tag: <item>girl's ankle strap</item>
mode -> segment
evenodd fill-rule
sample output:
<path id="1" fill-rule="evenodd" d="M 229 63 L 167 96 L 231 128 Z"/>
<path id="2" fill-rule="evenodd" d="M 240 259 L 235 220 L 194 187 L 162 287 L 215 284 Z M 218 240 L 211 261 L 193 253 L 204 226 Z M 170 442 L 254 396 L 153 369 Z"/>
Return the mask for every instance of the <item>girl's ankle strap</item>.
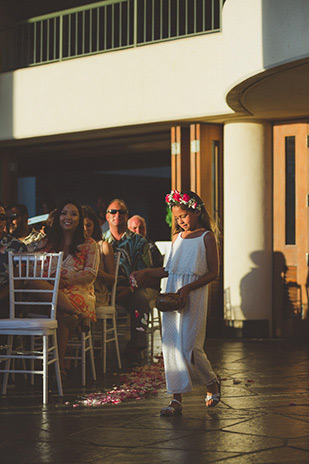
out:
<path id="1" fill-rule="evenodd" d="M 180 401 L 176 399 L 172 399 L 171 403 L 172 402 L 174 402 L 172 401 L 179 403 L 177 404 L 181 405 L 181 401 Z"/>

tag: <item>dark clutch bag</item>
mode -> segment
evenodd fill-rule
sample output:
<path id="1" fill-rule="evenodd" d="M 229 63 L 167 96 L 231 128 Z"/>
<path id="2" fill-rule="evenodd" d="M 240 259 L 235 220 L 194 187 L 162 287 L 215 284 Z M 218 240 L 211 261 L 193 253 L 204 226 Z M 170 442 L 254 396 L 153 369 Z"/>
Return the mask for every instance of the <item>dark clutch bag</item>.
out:
<path id="1" fill-rule="evenodd" d="M 177 293 L 160 293 L 157 297 L 155 303 L 155 307 L 159 310 L 163 312 L 166 312 L 173 311 L 181 309 L 181 307 L 179 299 L 179 294 Z"/>

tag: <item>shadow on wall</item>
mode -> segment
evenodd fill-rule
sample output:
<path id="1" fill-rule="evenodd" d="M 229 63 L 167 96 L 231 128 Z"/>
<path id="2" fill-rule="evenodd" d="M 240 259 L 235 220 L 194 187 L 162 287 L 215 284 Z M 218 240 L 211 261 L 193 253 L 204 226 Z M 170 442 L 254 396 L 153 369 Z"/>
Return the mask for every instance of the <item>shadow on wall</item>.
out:
<path id="1" fill-rule="evenodd" d="M 271 296 L 265 290 L 265 270 L 269 268 L 269 262 L 271 258 L 270 252 L 269 252 L 263 250 L 250 253 L 250 257 L 254 265 L 249 273 L 244 276 L 240 283 L 241 304 L 241 308 L 243 315 L 246 320 L 254 319 L 254 320 L 267 318 L 267 313 L 269 306 L 269 300 Z M 259 313 L 258 315 L 255 300 L 256 300 L 255 295 L 259 295 L 260 308 L 258 308 Z M 271 273 L 269 273 L 269 279 L 271 279 Z"/>

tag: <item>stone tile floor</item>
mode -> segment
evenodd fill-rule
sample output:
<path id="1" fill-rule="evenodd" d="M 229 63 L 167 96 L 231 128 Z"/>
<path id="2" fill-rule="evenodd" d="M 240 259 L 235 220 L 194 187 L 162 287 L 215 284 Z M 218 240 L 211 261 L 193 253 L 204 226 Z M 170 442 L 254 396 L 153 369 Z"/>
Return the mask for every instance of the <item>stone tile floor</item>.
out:
<path id="1" fill-rule="evenodd" d="M 163 463 L 192 464 L 221 462 L 229 464 L 285 463 L 298 464 L 309 464 L 309 346 L 305 342 L 286 340 L 233 340 L 209 339 L 206 345 L 206 351 L 214 367 L 223 379 L 222 402 L 215 408 L 207 409 L 204 404 L 204 389 L 198 386 L 192 393 L 184 395 L 184 409 L 182 415 L 174 418 L 159 417 L 159 410 L 169 402 L 163 389 L 153 396 L 140 400 L 129 400 L 119 405 L 108 405 L 96 408 L 72 407 L 78 395 L 110 388 L 117 379 L 112 373 L 100 377 L 95 385 L 89 383 L 86 389 L 81 389 L 79 372 L 74 374 L 65 392 L 64 402 L 69 402 L 68 407 L 60 403 L 54 391 L 50 395 L 50 404 L 46 407 L 41 406 L 41 390 L 32 391 L 19 380 L 0 401 L 1 424 L 0 447 L 0 460 L 1 464 L 50 463 L 54 464 L 111 463 Z"/>

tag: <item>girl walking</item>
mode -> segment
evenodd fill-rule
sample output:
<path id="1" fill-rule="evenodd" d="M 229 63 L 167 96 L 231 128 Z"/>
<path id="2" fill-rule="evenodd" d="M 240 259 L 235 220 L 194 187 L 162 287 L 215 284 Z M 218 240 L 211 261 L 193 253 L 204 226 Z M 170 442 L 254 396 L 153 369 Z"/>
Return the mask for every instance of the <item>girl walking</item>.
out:
<path id="1" fill-rule="evenodd" d="M 171 252 L 165 269 L 161 268 L 153 269 L 146 269 L 133 273 L 139 285 L 145 285 L 148 279 L 168 277 L 166 292 L 178 292 L 182 310 L 163 313 L 162 326 L 162 344 L 167 388 L 167 392 L 173 395 L 173 399 L 168 406 L 162 409 L 160 414 L 166 416 L 173 416 L 182 412 L 182 394 L 191 391 L 194 384 L 201 384 L 206 386 L 206 407 L 214 407 L 220 400 L 220 380 L 215 373 L 203 349 L 206 327 L 207 306 L 208 298 L 208 284 L 217 278 L 218 272 L 218 255 L 212 220 L 206 210 L 202 201 L 198 195 L 191 191 L 181 193 L 175 190 L 166 196 L 166 202 L 171 209 L 175 223 L 175 233 L 173 237 Z"/>

